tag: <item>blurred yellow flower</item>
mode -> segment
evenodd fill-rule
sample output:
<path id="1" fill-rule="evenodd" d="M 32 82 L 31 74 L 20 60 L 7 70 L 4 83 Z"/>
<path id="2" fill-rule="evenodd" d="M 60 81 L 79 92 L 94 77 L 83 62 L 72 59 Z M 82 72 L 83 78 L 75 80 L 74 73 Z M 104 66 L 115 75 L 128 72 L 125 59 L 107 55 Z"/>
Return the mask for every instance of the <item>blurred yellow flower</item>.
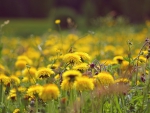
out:
<path id="1" fill-rule="evenodd" d="M 66 63 L 75 64 L 81 63 L 81 59 L 79 55 L 72 53 L 68 53 L 64 55 L 63 58 L 63 59 Z"/>
<path id="2" fill-rule="evenodd" d="M 102 72 L 100 73 L 96 76 L 95 81 L 96 85 L 105 86 L 106 86 L 110 85 L 114 83 L 114 79 L 111 74 L 110 74 L 106 72 Z"/>
<path id="3" fill-rule="evenodd" d="M 91 58 L 90 57 L 87 53 L 83 52 L 75 52 L 75 54 L 79 55 L 81 59 L 82 62 L 89 61 L 90 61 Z"/>
<path id="4" fill-rule="evenodd" d="M 6 85 L 10 84 L 11 80 L 10 78 L 3 74 L 0 75 L 0 82 L 1 80 L 0 84 L 1 82 L 5 85 Z"/>
<path id="5" fill-rule="evenodd" d="M 75 81 L 74 86 L 76 90 L 82 91 L 89 90 L 93 90 L 94 88 L 93 80 L 87 77 L 83 76 L 84 77 L 80 77 L 76 80 L 78 81 Z"/>
<path id="6" fill-rule="evenodd" d="M 40 68 L 36 73 L 37 78 L 47 78 L 54 74 L 54 73 L 50 68 L 46 68 L 42 67 L 44 68 Z"/>
<path id="7" fill-rule="evenodd" d="M 32 96 L 38 96 L 42 93 L 43 87 L 44 86 L 38 85 L 32 85 L 34 86 L 30 86 L 27 91 L 27 95 Z"/>
<path id="8" fill-rule="evenodd" d="M 20 113 L 20 109 L 16 109 L 12 112 L 15 113 Z"/>
<path id="9" fill-rule="evenodd" d="M 116 79 L 115 82 L 116 83 L 122 84 L 126 84 L 130 83 L 130 80 L 126 78 L 118 78 L 120 79 Z"/>
<path id="10" fill-rule="evenodd" d="M 56 21 L 55 19 L 55 24 L 60 24 L 61 22 L 60 18 L 59 20 L 58 18 Z"/>
<path id="11" fill-rule="evenodd" d="M 37 72 L 36 68 L 32 67 L 30 68 L 26 68 L 24 69 L 22 75 L 23 73 L 23 76 L 30 78 L 28 79 L 36 78 L 36 70 Z"/>
<path id="12" fill-rule="evenodd" d="M 16 68 L 20 69 L 24 69 L 26 66 L 27 62 L 23 60 L 18 60 L 18 62 L 17 60 L 15 64 Z"/>
<path id="13" fill-rule="evenodd" d="M 16 90 L 17 89 L 11 89 L 7 98 L 8 99 L 12 99 L 10 100 L 15 101 L 17 99 Z"/>
<path id="14" fill-rule="evenodd" d="M 13 75 L 10 76 L 11 82 L 11 83 L 15 85 L 19 85 L 20 83 L 20 79 L 17 77 Z"/>
<path id="15" fill-rule="evenodd" d="M 59 88 L 54 84 L 48 84 L 44 86 L 43 85 L 43 89 L 41 95 L 40 94 L 41 99 L 43 99 L 45 101 L 55 99 L 57 99 L 60 93 Z"/>
<path id="16" fill-rule="evenodd" d="M 65 79 L 64 79 L 61 84 L 61 89 L 64 90 L 68 90 L 66 91 L 73 89 L 74 87 L 74 82 L 70 82 L 69 80 Z"/>
<path id="17" fill-rule="evenodd" d="M 62 74 L 63 80 L 67 79 L 65 80 L 69 80 L 69 82 L 75 82 L 73 81 L 77 80 L 77 78 L 82 76 L 82 75 L 79 71 L 75 70 L 68 70 L 70 71 L 66 71 Z"/>
<path id="18" fill-rule="evenodd" d="M 88 69 L 89 67 L 87 63 L 81 63 L 76 65 L 75 66 L 74 64 L 73 69 L 81 71 L 84 71 Z"/>
<path id="19" fill-rule="evenodd" d="M 118 62 L 118 64 L 121 64 L 124 59 L 123 56 L 115 56 L 113 59 L 113 60 Z"/>

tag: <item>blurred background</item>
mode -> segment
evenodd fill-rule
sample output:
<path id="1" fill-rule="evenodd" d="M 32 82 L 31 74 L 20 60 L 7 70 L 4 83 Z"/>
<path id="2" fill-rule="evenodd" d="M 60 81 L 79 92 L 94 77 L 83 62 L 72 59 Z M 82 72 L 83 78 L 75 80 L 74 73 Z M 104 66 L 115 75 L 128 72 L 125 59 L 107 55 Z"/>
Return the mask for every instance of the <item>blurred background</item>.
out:
<path id="1" fill-rule="evenodd" d="M 37 35 L 43 33 L 45 30 L 50 29 L 55 29 L 56 25 L 55 27 L 54 21 L 57 19 L 61 19 L 61 25 L 62 29 L 75 28 L 85 30 L 90 27 L 100 27 L 107 21 L 116 20 L 120 22 L 121 23 L 140 24 L 150 19 L 150 0 L 93 0 L 41 0 L 0 0 L 0 23 L 1 23 L 5 20 L 10 20 L 10 25 L 6 28 L 8 33 L 12 34 L 15 30 L 13 30 L 15 26 L 16 30 L 21 30 L 17 32 L 20 33 L 24 35 L 29 34 L 36 32 L 38 32 Z M 113 23 L 109 23 L 111 27 L 111 25 Z M 25 32 L 21 32 L 22 29 Z"/>

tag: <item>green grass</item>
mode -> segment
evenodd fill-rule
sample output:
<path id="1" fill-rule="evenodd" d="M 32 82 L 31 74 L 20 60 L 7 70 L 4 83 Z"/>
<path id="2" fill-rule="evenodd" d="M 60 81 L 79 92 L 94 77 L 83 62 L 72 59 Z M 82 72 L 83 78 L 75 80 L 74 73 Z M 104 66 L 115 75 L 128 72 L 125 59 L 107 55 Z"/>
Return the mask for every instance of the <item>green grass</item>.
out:
<path id="1" fill-rule="evenodd" d="M 10 23 L 7 25 L 3 27 L 3 35 L 8 36 L 18 36 L 27 37 L 31 35 L 41 35 L 47 31 L 52 28 L 52 23 L 50 19 L 0 19 L 0 23 L 1 25 L 4 21 L 9 20 L 10 20 Z"/>

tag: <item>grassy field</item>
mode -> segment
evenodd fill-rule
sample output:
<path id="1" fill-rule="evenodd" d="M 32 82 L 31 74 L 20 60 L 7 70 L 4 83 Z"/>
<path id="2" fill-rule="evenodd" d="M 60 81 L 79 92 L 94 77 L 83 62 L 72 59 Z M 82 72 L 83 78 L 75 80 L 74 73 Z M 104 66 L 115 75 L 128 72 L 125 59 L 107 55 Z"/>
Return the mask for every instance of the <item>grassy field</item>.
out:
<path id="1" fill-rule="evenodd" d="M 150 41 L 149 37 L 150 33 L 150 20 L 141 25 L 132 25 L 128 23 L 118 23 L 118 21 L 113 20 L 98 22 L 96 26 L 86 28 L 85 32 L 79 29 L 76 30 L 72 29 L 65 31 L 59 29 L 59 21 L 55 23 L 58 28 L 51 28 L 53 23 L 48 20 L 14 20 L 12 18 L 8 24 L 2 27 L 0 39 L 0 112 L 3 113 L 128 113 L 149 113 L 150 109 Z M 4 19 L 0 21 L 3 23 Z"/>
<path id="2" fill-rule="evenodd" d="M 31 35 L 41 35 L 48 31 L 48 30 L 52 28 L 52 21 L 48 19 L 9 19 L 10 20 L 10 23 L 6 26 L 3 28 L 3 34 L 4 34 L 8 36 L 18 36 L 27 37 Z M 1 25 L 4 21 L 9 20 L 7 19 L 0 19 L 0 23 Z"/>

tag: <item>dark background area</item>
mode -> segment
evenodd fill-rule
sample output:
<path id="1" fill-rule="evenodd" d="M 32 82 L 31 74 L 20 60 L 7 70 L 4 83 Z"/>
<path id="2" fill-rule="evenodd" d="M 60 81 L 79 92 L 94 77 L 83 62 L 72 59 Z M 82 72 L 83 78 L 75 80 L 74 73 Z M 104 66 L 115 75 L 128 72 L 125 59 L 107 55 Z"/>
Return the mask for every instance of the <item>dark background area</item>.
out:
<path id="1" fill-rule="evenodd" d="M 76 17 L 77 16 L 81 16 L 87 19 L 94 18 L 101 16 L 104 16 L 110 12 L 113 11 L 115 12 L 115 16 L 122 15 L 128 18 L 132 22 L 141 22 L 146 19 L 149 19 L 150 17 L 150 0 L 0 0 L 0 17 L 3 18 L 9 17 L 18 18 L 39 18 L 56 17 L 60 15 L 72 16 Z"/>

